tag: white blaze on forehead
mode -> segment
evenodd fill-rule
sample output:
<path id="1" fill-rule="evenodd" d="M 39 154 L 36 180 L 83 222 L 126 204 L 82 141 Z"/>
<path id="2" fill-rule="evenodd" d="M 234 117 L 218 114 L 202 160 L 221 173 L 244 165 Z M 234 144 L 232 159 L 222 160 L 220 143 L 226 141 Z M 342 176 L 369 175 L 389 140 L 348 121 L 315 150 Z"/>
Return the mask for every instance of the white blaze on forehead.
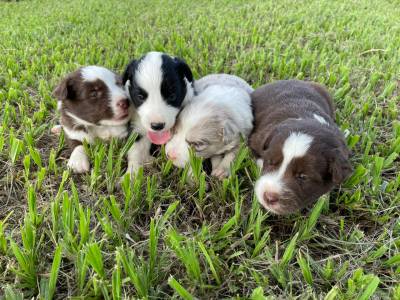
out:
<path id="1" fill-rule="evenodd" d="M 282 165 L 286 162 L 285 170 L 287 168 L 286 167 L 290 162 L 293 158 L 300 157 L 304 156 L 309 148 L 313 140 L 313 137 L 307 134 L 302 133 L 298 132 L 294 132 L 289 135 L 289 136 L 285 141 L 283 145 L 282 151 L 284 159 Z"/>
<path id="2" fill-rule="evenodd" d="M 141 120 L 142 124 L 147 130 L 151 130 L 151 123 L 165 123 L 165 130 L 169 130 L 174 125 L 176 116 L 180 109 L 168 105 L 161 93 L 161 87 L 163 79 L 162 64 L 162 57 L 163 53 L 157 52 L 149 52 L 140 62 L 138 68 L 135 73 L 135 80 L 139 87 L 147 93 L 147 97 L 142 105 L 138 109 L 138 114 Z"/>
<path id="3" fill-rule="evenodd" d="M 118 101 L 122 100 L 127 98 L 127 94 L 123 88 L 117 85 L 117 75 L 111 71 L 106 68 L 98 66 L 88 66 L 81 69 L 82 80 L 90 82 L 100 80 L 104 82 L 108 89 L 110 94 L 111 98 L 110 106 L 114 114 L 117 114 L 117 109 L 118 111 L 117 105 Z"/>
<path id="4" fill-rule="evenodd" d="M 278 170 L 272 171 L 274 172 L 267 173 L 259 178 L 256 183 L 255 190 L 258 199 L 260 203 L 264 205 L 263 194 L 267 191 L 279 194 L 284 190 L 284 185 L 283 178 L 288 166 L 292 160 L 299 157 L 303 157 L 307 152 L 313 140 L 313 137 L 307 134 L 302 133 L 298 132 L 292 132 L 287 138 L 284 143 L 282 148 L 283 160 Z"/>
<path id="5" fill-rule="evenodd" d="M 328 122 L 321 116 L 317 114 L 313 114 L 313 116 L 316 120 L 322 124 L 328 124 Z"/>
<path id="6" fill-rule="evenodd" d="M 157 92 L 161 94 L 161 84 L 163 79 L 162 68 L 162 53 L 158 52 L 149 52 L 140 62 L 137 71 L 135 75 L 135 79 L 139 86 L 148 92 L 148 91 Z"/>

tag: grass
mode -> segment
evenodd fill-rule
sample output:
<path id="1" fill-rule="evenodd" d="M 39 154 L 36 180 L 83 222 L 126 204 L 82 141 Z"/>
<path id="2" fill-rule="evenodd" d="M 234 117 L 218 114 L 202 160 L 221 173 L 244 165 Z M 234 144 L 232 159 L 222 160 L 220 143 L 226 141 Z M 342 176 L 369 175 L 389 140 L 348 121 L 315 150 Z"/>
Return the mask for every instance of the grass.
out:
<path id="1" fill-rule="evenodd" d="M 151 1 L 25 1 L 0 3 L 0 195 L 0 299 L 22 299 L 37 296 L 44 299 L 74 297 L 114 299 L 133 297 L 148 299 L 174 298 L 193 299 L 275 299 L 400 299 L 400 217 L 400 130 L 399 111 L 400 89 L 400 28 L 398 20 L 400 7 L 396 1 L 195 1 L 172 1 L 160 3 Z M 57 122 L 56 101 L 51 96 L 51 91 L 62 76 L 82 65 L 99 64 L 121 72 L 130 59 L 150 50 L 164 51 L 185 58 L 192 68 L 196 78 L 210 73 L 223 72 L 240 75 L 256 87 L 273 80 L 295 78 L 314 80 L 326 84 L 333 93 L 337 109 L 336 116 L 353 152 L 354 175 L 344 184 L 308 210 L 286 217 L 273 216 L 261 208 L 253 196 L 252 188 L 258 172 L 245 147 L 234 167 L 236 175 L 221 182 L 206 177 L 201 169 L 195 171 L 195 183 L 186 184 L 187 170 L 177 170 L 162 156 L 132 183 L 126 178 L 119 189 L 117 184 L 126 164 L 124 154 L 132 141 L 87 146 L 94 167 L 90 174 L 77 176 L 67 172 L 64 139 L 50 135 L 50 128 Z M 194 158 L 191 165 L 199 166 Z"/>

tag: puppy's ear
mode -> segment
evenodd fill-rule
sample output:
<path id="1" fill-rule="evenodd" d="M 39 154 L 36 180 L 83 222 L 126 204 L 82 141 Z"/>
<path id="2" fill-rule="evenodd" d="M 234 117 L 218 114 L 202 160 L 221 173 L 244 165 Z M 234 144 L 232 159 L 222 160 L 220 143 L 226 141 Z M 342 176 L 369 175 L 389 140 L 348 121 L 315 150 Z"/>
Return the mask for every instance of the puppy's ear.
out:
<path id="1" fill-rule="evenodd" d="M 74 100 L 76 95 L 73 85 L 73 80 L 71 76 L 67 76 L 67 77 L 63 79 L 57 87 L 53 90 L 52 95 L 52 96 L 56 98 L 60 101 L 67 100 L 65 99 Z"/>
<path id="2" fill-rule="evenodd" d="M 225 145 L 230 143 L 238 136 L 239 130 L 237 127 L 231 120 L 227 119 L 223 121 L 222 122 L 223 125 L 221 130 L 222 138 L 222 139 Z"/>
<path id="3" fill-rule="evenodd" d="M 342 183 L 348 176 L 352 173 L 353 169 L 348 159 L 347 150 L 348 149 L 335 148 L 331 150 L 330 150 L 328 155 L 329 171 L 331 174 L 333 183 L 338 184 Z"/>
<path id="4" fill-rule="evenodd" d="M 126 67 L 125 71 L 123 73 L 122 78 L 122 82 L 124 86 L 128 80 L 132 80 L 132 76 L 135 69 L 137 65 L 137 60 L 132 60 Z"/>
<path id="5" fill-rule="evenodd" d="M 263 151 L 267 151 L 271 145 L 272 140 L 274 139 L 274 142 L 277 142 L 282 140 L 283 138 L 284 140 L 284 135 L 280 131 L 275 128 L 274 128 L 267 130 L 264 134 L 260 136 L 260 141 L 262 144 L 262 149 Z"/>
<path id="6" fill-rule="evenodd" d="M 191 70 L 185 61 L 179 58 L 176 58 L 175 56 L 174 60 L 176 64 L 176 68 L 179 74 L 184 77 L 190 82 L 193 82 L 193 76 Z"/>

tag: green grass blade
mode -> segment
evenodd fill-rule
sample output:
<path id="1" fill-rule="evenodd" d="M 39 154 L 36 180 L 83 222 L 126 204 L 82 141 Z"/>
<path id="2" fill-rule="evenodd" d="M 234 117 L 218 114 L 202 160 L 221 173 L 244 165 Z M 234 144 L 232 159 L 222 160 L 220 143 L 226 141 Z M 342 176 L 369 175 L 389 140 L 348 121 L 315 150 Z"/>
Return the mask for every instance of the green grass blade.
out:
<path id="1" fill-rule="evenodd" d="M 179 296 L 186 300 L 192 300 L 196 298 L 188 292 L 182 285 L 171 276 L 168 280 L 168 284 L 177 292 Z"/>

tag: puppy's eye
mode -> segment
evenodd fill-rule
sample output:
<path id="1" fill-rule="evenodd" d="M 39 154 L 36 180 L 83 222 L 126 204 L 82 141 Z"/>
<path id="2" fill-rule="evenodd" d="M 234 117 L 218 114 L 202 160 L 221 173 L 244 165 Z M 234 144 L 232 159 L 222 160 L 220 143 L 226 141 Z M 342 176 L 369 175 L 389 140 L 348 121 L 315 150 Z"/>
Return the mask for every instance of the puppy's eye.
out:
<path id="1" fill-rule="evenodd" d="M 90 92 L 90 97 L 92 98 L 96 98 L 98 95 L 98 91 L 96 90 L 94 90 Z"/>
<path id="2" fill-rule="evenodd" d="M 176 94 L 175 93 L 171 93 L 168 98 L 170 100 L 175 100 L 176 96 Z"/>
<path id="3" fill-rule="evenodd" d="M 138 102 L 142 102 L 147 98 L 147 94 L 144 90 L 140 89 L 139 88 L 136 92 L 136 93 L 135 97 Z"/>
<path id="4" fill-rule="evenodd" d="M 296 175 L 296 179 L 300 181 L 304 181 L 308 178 L 306 174 L 302 173 L 300 173 Z"/>
<path id="5" fill-rule="evenodd" d="M 115 83 L 116 83 L 117 86 L 122 86 L 123 85 L 122 78 L 117 78 Z"/>
<path id="6" fill-rule="evenodd" d="M 205 149 L 207 147 L 207 143 L 203 141 L 199 141 L 193 142 L 187 141 L 187 143 L 197 151 L 201 151 Z"/>

